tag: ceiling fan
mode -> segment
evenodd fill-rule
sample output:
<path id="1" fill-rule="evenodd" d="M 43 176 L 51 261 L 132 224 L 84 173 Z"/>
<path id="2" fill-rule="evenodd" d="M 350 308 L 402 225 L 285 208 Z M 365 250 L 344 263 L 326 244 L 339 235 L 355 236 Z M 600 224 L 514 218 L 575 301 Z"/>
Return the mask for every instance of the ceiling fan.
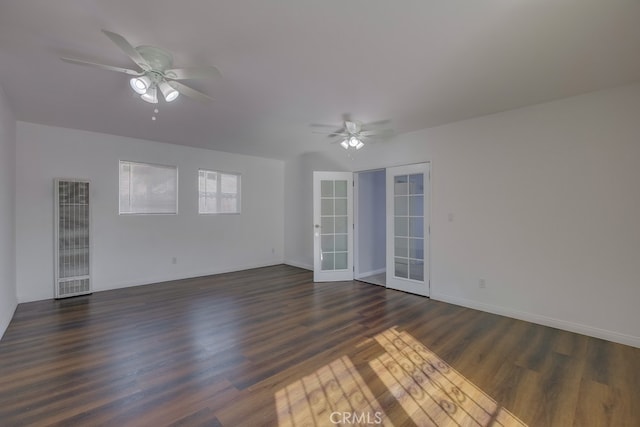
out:
<path id="1" fill-rule="evenodd" d="M 103 69 L 119 72 L 133 76 L 130 80 L 131 87 L 144 101 L 154 104 L 158 103 L 158 88 L 167 103 L 174 100 L 181 94 L 196 99 L 207 101 L 213 100 L 209 96 L 177 81 L 178 80 L 207 78 L 220 76 L 219 70 L 213 66 L 180 68 L 173 68 L 173 58 L 170 53 L 160 48 L 152 46 L 142 46 L 134 47 L 121 35 L 105 30 L 101 31 L 124 52 L 141 70 L 137 70 L 108 65 L 72 58 L 60 58 L 65 62 L 96 67 Z"/>
<path id="2" fill-rule="evenodd" d="M 326 132 L 316 131 L 313 133 L 324 134 L 332 138 L 341 137 L 340 145 L 347 150 L 353 149 L 358 151 L 365 146 L 364 139 L 372 139 L 376 138 L 387 137 L 393 134 L 393 129 L 381 129 L 379 126 L 389 123 L 391 120 L 385 120 L 364 124 L 362 122 L 345 119 L 343 127 L 331 132 Z M 314 124 L 313 127 L 335 127 L 330 125 L 324 125 Z"/>

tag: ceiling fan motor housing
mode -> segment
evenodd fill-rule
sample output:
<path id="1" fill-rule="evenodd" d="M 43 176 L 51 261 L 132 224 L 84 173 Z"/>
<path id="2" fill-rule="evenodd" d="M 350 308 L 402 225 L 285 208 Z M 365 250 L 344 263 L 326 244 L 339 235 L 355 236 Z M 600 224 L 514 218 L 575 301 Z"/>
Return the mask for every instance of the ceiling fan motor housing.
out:
<path id="1" fill-rule="evenodd" d="M 173 57 L 169 52 L 157 47 L 143 45 L 145 46 L 139 46 L 135 48 L 145 60 L 146 60 L 150 67 L 150 71 L 162 75 L 164 71 L 171 68 L 173 63 Z"/>

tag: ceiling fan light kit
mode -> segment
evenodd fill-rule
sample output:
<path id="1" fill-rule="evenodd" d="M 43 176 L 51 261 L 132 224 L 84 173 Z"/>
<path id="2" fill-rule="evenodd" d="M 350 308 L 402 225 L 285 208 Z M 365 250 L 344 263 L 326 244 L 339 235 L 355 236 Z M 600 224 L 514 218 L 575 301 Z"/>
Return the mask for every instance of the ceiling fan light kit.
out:
<path id="1" fill-rule="evenodd" d="M 351 136 L 351 137 L 342 141 L 340 145 L 345 149 L 347 150 L 352 149 L 360 150 L 363 146 L 364 148 L 364 142 L 362 142 L 359 138 L 355 136 Z"/>
<path id="2" fill-rule="evenodd" d="M 139 77 L 133 77 L 130 81 L 131 88 L 138 94 L 141 95 L 145 94 L 151 85 L 151 80 L 146 76 Z"/>
<path id="3" fill-rule="evenodd" d="M 141 95 L 141 99 L 149 103 L 156 104 L 158 103 L 157 90 L 157 86 L 154 85 L 149 88 L 146 92 Z"/>
<path id="4" fill-rule="evenodd" d="M 179 92 L 171 87 L 167 82 L 163 80 L 161 76 L 154 72 L 151 71 L 146 74 L 141 76 L 132 78 L 130 81 L 130 86 L 136 93 L 140 95 L 143 100 L 150 103 L 158 103 L 157 92 L 158 87 L 161 91 L 166 102 L 170 102 L 178 98 Z"/>
<path id="5" fill-rule="evenodd" d="M 364 147 L 365 144 L 355 136 L 352 136 L 352 137 L 341 142 L 340 144 L 343 148 L 347 150 L 352 149 L 358 150 Z"/>
<path id="6" fill-rule="evenodd" d="M 176 99 L 179 95 L 179 92 L 170 86 L 166 81 L 162 81 L 159 85 L 159 87 L 164 97 L 166 102 L 171 102 Z"/>
<path id="7" fill-rule="evenodd" d="M 141 99 L 152 104 L 158 103 L 157 89 L 159 88 L 166 102 L 172 102 L 178 97 L 179 92 L 167 84 L 165 73 L 168 68 L 172 66 L 173 60 L 171 54 L 159 48 L 150 46 L 140 46 L 135 49 L 144 60 L 148 66 L 141 76 L 135 77 L 130 80 L 131 86 L 136 93 L 141 95 Z"/>

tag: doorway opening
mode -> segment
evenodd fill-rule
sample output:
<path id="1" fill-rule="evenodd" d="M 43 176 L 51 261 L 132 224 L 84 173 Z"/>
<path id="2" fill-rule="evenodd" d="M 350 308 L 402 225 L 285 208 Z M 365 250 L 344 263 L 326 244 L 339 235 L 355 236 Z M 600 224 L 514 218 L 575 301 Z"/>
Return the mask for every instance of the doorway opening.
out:
<path id="1" fill-rule="evenodd" d="M 430 294 L 430 272 L 429 259 L 430 237 L 430 163 L 426 162 L 352 173 L 348 172 L 314 171 L 313 178 L 314 282 L 358 280 L 410 293 L 426 296 Z"/>
<path id="2" fill-rule="evenodd" d="M 379 169 L 354 173 L 355 199 L 355 223 L 354 244 L 355 250 L 354 279 L 365 282 L 386 287 L 386 169 Z"/>

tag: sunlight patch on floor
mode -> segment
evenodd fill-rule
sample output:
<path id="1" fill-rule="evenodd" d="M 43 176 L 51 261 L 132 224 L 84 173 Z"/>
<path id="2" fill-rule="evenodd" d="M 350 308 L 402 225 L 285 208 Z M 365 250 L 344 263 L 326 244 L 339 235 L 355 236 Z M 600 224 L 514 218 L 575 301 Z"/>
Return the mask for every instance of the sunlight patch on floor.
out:
<path id="1" fill-rule="evenodd" d="M 308 426 L 359 425 L 379 425 L 392 426 L 380 406 L 351 361 L 348 356 L 343 356 L 318 370 L 278 391 L 275 396 L 279 427 Z"/>
<path id="2" fill-rule="evenodd" d="M 394 326 L 357 346 L 376 341 L 385 351 L 367 363 L 386 388 L 384 402 L 395 399 L 406 414 L 400 422 L 405 421 L 407 415 L 417 426 L 476 426 L 527 427 L 524 423 L 441 359 L 407 332 L 399 332 Z M 344 355 L 274 394 L 279 427 L 355 425 L 373 425 L 394 426 L 392 419 L 387 416 L 371 390 L 349 357 Z"/>
<path id="3" fill-rule="evenodd" d="M 392 394 L 417 425 L 454 426 L 514 426 L 521 427 L 526 425 L 503 407 L 499 407 L 495 401 L 409 334 L 405 332 L 398 332 L 395 328 L 391 328 L 373 338 L 385 349 L 385 353 L 370 362 L 370 365 Z"/>

